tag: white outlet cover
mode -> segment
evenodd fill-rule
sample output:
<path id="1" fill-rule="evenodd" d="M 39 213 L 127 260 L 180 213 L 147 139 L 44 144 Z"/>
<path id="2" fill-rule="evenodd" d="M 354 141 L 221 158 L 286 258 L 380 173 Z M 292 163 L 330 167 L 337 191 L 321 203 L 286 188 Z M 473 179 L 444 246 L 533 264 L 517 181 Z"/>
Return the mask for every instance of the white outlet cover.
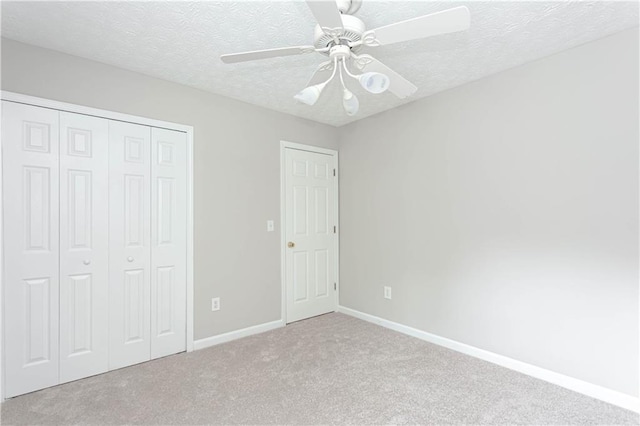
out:
<path id="1" fill-rule="evenodd" d="M 216 311 L 220 310 L 220 298 L 218 297 L 216 298 L 212 298 L 211 301 L 211 309 L 212 311 Z"/>
<path id="2" fill-rule="evenodd" d="M 274 230 L 274 221 L 272 220 L 268 220 L 267 223 L 267 231 L 269 232 L 273 232 Z"/>

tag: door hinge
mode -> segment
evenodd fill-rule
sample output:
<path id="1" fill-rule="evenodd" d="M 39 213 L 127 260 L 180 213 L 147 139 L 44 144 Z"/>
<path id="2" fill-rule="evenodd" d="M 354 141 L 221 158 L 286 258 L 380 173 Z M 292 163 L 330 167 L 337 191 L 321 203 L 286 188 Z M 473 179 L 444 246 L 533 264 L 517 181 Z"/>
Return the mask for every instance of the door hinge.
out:
<path id="1" fill-rule="evenodd" d="M 336 234 L 336 226 L 334 226 L 333 229 L 334 234 Z"/>
<path id="2" fill-rule="evenodd" d="M 337 290 L 337 285 L 338 284 L 334 283 L 334 290 Z"/>
<path id="3" fill-rule="evenodd" d="M 336 174 L 336 170 L 334 167 L 333 171 L 333 175 L 335 178 Z"/>

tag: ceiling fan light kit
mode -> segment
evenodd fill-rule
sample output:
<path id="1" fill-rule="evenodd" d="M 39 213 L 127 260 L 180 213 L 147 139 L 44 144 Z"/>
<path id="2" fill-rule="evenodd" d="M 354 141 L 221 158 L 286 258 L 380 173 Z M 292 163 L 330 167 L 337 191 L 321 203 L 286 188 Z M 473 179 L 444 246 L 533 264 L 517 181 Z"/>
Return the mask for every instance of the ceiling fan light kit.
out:
<path id="1" fill-rule="evenodd" d="M 346 88 L 342 72 L 357 80 L 366 91 L 373 94 L 379 94 L 388 90 L 401 99 L 414 95 L 417 87 L 396 72 L 368 54 L 356 54 L 364 47 L 374 47 L 467 30 L 470 25 L 470 12 L 465 6 L 461 6 L 399 22 L 367 31 L 365 24 L 352 14 L 359 10 L 362 0 L 307 0 L 307 4 L 318 23 L 314 30 L 314 45 L 279 48 L 222 55 L 221 60 L 226 63 L 231 63 L 310 53 L 315 52 L 329 56 L 330 60 L 322 63 L 316 70 L 307 87 L 293 97 L 297 101 L 313 107 L 328 83 L 338 74 L 343 88 L 343 106 L 347 115 L 355 115 L 359 108 L 358 98 Z M 349 70 L 349 66 L 358 69 L 362 73 L 354 74 Z"/>
<path id="2" fill-rule="evenodd" d="M 367 72 L 363 74 L 354 74 L 349 71 L 347 64 L 347 60 L 351 55 L 351 51 L 347 45 L 335 45 L 330 48 L 329 55 L 333 63 L 322 65 L 327 69 L 332 68 L 333 71 L 328 79 L 321 83 L 309 86 L 304 89 L 294 96 L 297 101 L 311 106 L 316 103 L 323 90 L 330 81 L 338 74 L 343 88 L 343 106 L 347 115 L 352 116 L 358 112 L 359 106 L 359 102 L 356 96 L 352 92 L 348 90 L 344 82 L 343 71 L 349 76 L 359 81 L 362 87 L 369 92 L 374 94 L 378 94 L 387 90 L 391 80 L 384 74 L 377 72 Z"/>

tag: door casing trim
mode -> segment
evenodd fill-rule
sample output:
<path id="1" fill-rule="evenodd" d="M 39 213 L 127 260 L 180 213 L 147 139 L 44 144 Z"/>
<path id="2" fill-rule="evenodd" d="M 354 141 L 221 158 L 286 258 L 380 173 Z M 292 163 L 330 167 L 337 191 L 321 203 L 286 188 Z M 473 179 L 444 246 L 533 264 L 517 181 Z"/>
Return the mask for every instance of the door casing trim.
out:
<path id="1" fill-rule="evenodd" d="M 334 181 L 334 213 L 336 220 L 336 236 L 334 245 L 335 253 L 335 277 L 336 289 L 334 292 L 335 301 L 334 302 L 336 312 L 339 305 L 340 279 L 340 262 L 339 245 L 340 237 L 339 214 L 339 158 L 338 151 L 326 148 L 281 140 L 280 145 L 280 182 L 281 186 L 280 197 L 280 232 L 281 236 L 280 240 L 281 252 L 281 319 L 283 324 L 287 324 L 286 300 L 286 236 L 285 221 L 286 199 L 285 176 L 286 170 L 285 155 L 286 149 L 292 149 L 328 155 L 332 156 L 335 162 L 336 174 Z"/>

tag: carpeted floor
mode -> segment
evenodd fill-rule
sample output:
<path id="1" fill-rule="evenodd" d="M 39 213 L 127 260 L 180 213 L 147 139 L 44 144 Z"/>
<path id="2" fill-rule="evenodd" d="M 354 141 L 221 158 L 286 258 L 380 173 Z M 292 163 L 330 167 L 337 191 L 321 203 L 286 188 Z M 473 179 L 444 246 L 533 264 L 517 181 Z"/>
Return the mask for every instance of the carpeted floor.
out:
<path id="1" fill-rule="evenodd" d="M 284 328 L 187 354 L 180 354 L 48 389 L 8 400 L 2 406 L 2 424 L 317 424 L 639 424 L 639 415 L 489 363 L 340 314 L 330 314 L 292 324 Z"/>

